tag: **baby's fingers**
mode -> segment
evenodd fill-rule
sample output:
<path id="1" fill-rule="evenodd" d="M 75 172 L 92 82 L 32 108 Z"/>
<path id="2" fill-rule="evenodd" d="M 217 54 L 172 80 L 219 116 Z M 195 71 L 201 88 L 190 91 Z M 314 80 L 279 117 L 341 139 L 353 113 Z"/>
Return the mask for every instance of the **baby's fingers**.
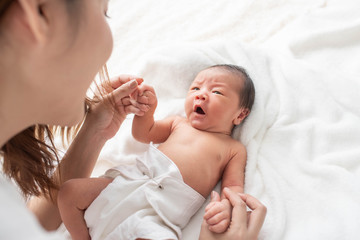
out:
<path id="1" fill-rule="evenodd" d="M 146 112 L 151 108 L 147 105 L 138 103 L 138 102 L 134 100 L 129 97 L 125 97 L 121 99 L 121 103 L 120 103 L 117 105 L 119 108 L 124 107 L 128 107 L 130 109 L 130 113 L 134 113 L 135 109 L 131 107 L 130 108 L 127 106 L 131 105 L 136 108 L 143 112 Z M 137 109 L 136 112 L 138 112 Z"/>
<path id="2" fill-rule="evenodd" d="M 230 215 L 225 212 L 220 212 L 206 220 L 209 225 L 214 225 L 219 223 L 225 220 L 227 220 L 228 224 L 230 221 Z"/>
<path id="3" fill-rule="evenodd" d="M 138 95 L 136 99 L 136 101 L 142 104 L 147 104 L 152 105 L 157 103 L 157 99 L 155 94 L 153 92 L 147 91 L 142 94 L 143 95 Z M 134 97 L 133 99 L 135 99 Z"/>
<path id="4" fill-rule="evenodd" d="M 205 211 L 206 212 L 207 212 L 217 204 L 217 202 L 211 202 L 206 206 Z"/>
<path id="5" fill-rule="evenodd" d="M 220 212 L 221 212 L 221 208 L 220 210 L 219 208 L 215 202 L 214 203 L 210 203 L 206 208 L 205 213 L 203 217 L 206 221 L 207 220 L 214 216 Z"/>
<path id="6" fill-rule="evenodd" d="M 211 199 L 210 203 L 206 206 L 205 211 L 207 211 L 214 206 L 214 205 L 219 203 L 221 199 L 220 200 L 220 196 L 216 191 L 212 191 L 211 195 Z"/>
<path id="7" fill-rule="evenodd" d="M 230 222 L 228 219 L 225 219 L 223 220 L 218 223 L 214 225 L 211 225 L 209 223 L 210 227 L 209 225 L 209 230 L 215 233 L 222 233 L 226 231 L 228 229 Z"/>
<path id="8" fill-rule="evenodd" d="M 142 104 L 132 99 L 130 99 L 130 101 L 131 105 L 132 105 L 137 108 L 144 112 L 147 112 L 150 108 L 150 106 L 145 104 Z"/>
<path id="9" fill-rule="evenodd" d="M 212 225 L 217 224 L 225 219 L 227 219 L 228 222 L 230 222 L 231 216 L 231 211 L 230 211 L 222 204 L 218 202 L 215 202 L 213 206 L 206 211 L 204 215 L 204 218 L 209 225 Z"/>
<path id="10" fill-rule="evenodd" d="M 143 95 L 143 96 L 147 98 L 148 102 L 149 103 L 146 103 L 151 105 L 156 103 L 157 99 L 155 93 L 150 91 L 145 91 Z"/>
<path id="11" fill-rule="evenodd" d="M 142 111 L 138 108 L 132 105 L 127 105 L 129 106 L 125 106 L 124 109 L 125 113 L 127 114 L 131 114 L 131 113 L 136 115 L 138 116 L 142 116 L 144 115 L 144 111 Z"/>

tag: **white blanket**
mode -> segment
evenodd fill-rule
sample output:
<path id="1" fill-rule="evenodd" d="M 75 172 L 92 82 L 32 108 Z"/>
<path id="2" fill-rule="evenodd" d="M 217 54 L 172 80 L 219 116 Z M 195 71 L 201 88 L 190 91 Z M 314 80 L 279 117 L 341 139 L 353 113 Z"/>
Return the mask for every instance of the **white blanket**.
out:
<path id="1" fill-rule="evenodd" d="M 112 1 L 110 5 L 111 24 L 115 38 L 115 49 L 109 63 L 110 75 L 121 73 L 137 74 L 145 79 L 146 83 L 153 85 L 160 100 L 155 118 L 160 118 L 173 114 L 183 114 L 183 102 L 188 86 L 197 72 L 207 66 L 219 63 L 230 63 L 245 66 L 254 81 L 256 89 L 256 98 L 253 110 L 244 125 L 234 132 L 234 137 L 246 145 L 248 153 L 245 184 L 245 192 L 252 194 L 267 206 L 268 213 L 259 239 L 360 239 L 360 107 L 360 2 L 353 0 L 309 0 L 207 1 L 162 1 L 139 0 L 135 1 Z M 142 152 L 147 148 L 130 137 L 131 116 L 122 125 L 118 134 L 105 146 L 93 175 L 101 175 L 107 168 L 120 163 L 131 163 L 134 156 Z M 184 230 L 184 240 L 197 239 L 203 214 L 202 208 Z"/>

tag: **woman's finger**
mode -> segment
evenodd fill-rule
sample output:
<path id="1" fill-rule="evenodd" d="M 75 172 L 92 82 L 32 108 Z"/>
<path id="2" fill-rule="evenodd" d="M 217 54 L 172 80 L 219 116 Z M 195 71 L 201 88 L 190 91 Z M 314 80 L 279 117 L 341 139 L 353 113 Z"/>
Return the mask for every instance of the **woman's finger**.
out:
<path id="1" fill-rule="evenodd" d="M 149 97 L 142 95 L 144 96 L 138 96 L 137 98 L 137 102 L 141 103 L 142 104 L 149 104 Z"/>
<path id="2" fill-rule="evenodd" d="M 132 92 L 129 96 L 130 96 L 130 99 L 137 101 L 138 101 L 138 98 L 139 92 L 137 88 L 136 90 Z"/>
<path id="3" fill-rule="evenodd" d="M 138 83 L 136 80 L 132 80 L 130 81 L 125 83 L 113 91 L 111 94 L 115 102 L 115 104 L 120 104 L 122 99 L 123 98 L 128 96 L 134 91 L 137 89 Z"/>
<path id="4" fill-rule="evenodd" d="M 132 105 L 129 105 L 124 107 L 125 114 L 134 114 L 138 116 L 143 116 L 144 114 L 144 112 Z"/>
<path id="5" fill-rule="evenodd" d="M 126 106 L 132 104 L 130 98 L 131 97 L 125 97 L 121 99 L 121 105 Z"/>
<path id="6" fill-rule="evenodd" d="M 142 78 L 131 75 L 119 75 L 119 76 L 111 78 L 110 81 L 111 87 L 114 89 L 116 89 L 126 83 L 132 80 L 136 80 L 139 86 L 143 81 L 143 79 Z"/>
<path id="7" fill-rule="evenodd" d="M 248 226 L 249 232 L 252 233 L 258 233 L 260 230 L 262 226 L 266 216 L 267 208 L 258 200 L 252 196 L 247 194 L 239 194 L 240 196 L 249 208 L 253 210 L 250 215 Z"/>
<path id="8" fill-rule="evenodd" d="M 236 230 L 244 228 L 246 229 L 247 227 L 247 217 L 246 204 L 241 198 L 238 194 L 232 191 L 228 188 L 224 188 L 223 192 L 230 202 L 233 207 L 232 214 L 232 224 L 231 228 Z"/>

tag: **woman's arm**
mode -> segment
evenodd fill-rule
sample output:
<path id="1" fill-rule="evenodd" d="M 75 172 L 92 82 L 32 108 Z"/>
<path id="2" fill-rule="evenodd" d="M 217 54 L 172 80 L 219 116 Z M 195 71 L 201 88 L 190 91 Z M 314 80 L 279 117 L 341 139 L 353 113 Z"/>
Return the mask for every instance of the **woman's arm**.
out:
<path id="1" fill-rule="evenodd" d="M 114 136 L 128 113 L 133 113 L 137 114 L 142 111 L 130 104 L 129 95 L 136 90 L 138 85 L 142 82 L 142 79 L 136 78 L 136 81 L 129 81 L 135 78 L 131 76 L 121 76 L 111 80 L 111 84 L 114 89 L 112 93 L 105 96 L 103 100 L 92 108 L 88 114 L 84 123 L 59 165 L 59 170 L 60 176 L 58 176 L 60 184 L 72 178 L 77 178 L 90 177 L 100 152 L 106 141 Z M 60 215 L 56 203 L 58 190 L 54 190 L 51 197 L 53 201 L 48 199 L 44 196 L 36 197 L 32 198 L 28 203 L 28 207 L 37 217 L 42 226 L 47 230 L 54 230 L 58 228 L 61 223 Z M 108 104 L 110 96 L 114 101 L 115 109 L 111 108 Z"/>

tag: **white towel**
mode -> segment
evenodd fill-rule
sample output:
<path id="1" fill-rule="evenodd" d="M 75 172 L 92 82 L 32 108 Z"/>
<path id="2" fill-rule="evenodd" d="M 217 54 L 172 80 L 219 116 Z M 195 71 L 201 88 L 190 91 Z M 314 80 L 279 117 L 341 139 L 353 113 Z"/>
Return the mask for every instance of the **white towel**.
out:
<path id="1" fill-rule="evenodd" d="M 245 191 L 255 196 L 268 207 L 268 213 L 259 239 L 358 239 L 360 235 L 360 142 L 360 60 L 360 3 L 354 0 L 330 0 L 328 1 L 313 1 L 314 5 L 308 8 L 301 5 L 302 1 L 294 1 L 291 6 L 300 5 L 300 14 L 287 8 L 268 18 L 269 29 L 260 24 L 259 31 L 251 45 L 244 44 L 246 37 L 251 37 L 248 32 L 241 36 L 241 27 L 247 26 L 243 21 L 259 20 L 255 15 L 249 16 L 244 13 L 238 28 L 233 25 L 235 33 L 233 39 L 221 38 L 218 30 L 208 38 L 216 41 L 208 43 L 193 43 L 202 37 L 195 34 L 189 44 L 172 44 L 160 49 L 149 49 L 143 54 L 130 55 L 131 46 L 136 48 L 135 53 L 146 50 L 133 45 L 138 36 L 133 36 L 134 43 L 124 42 L 127 48 L 125 56 L 115 52 L 114 61 L 109 65 L 114 66 L 120 62 L 125 64 L 113 71 L 124 72 L 124 67 L 128 67 L 128 72 L 142 76 L 148 84 L 153 84 L 160 100 L 155 117 L 160 118 L 172 114 L 183 114 L 183 102 L 188 86 L 197 72 L 204 67 L 218 63 L 230 63 L 245 66 L 254 81 L 256 89 L 256 98 L 253 111 L 242 127 L 234 131 L 234 137 L 240 140 L 246 145 L 248 152 L 248 160 L 246 170 Z M 115 160 L 121 156 L 136 155 L 144 150 L 145 145 L 136 142 L 130 135 L 131 116 L 124 123 L 116 137 L 107 143 L 101 156 L 100 164 L 106 160 L 113 164 L 117 164 Z M 203 212 L 200 211 L 192 220 L 184 232 L 184 239 L 197 239 L 202 219 Z M 265 1 L 254 1 L 250 12 L 261 9 L 257 4 Z M 283 1 L 267 1 L 270 5 L 276 3 L 279 9 Z M 132 25 L 136 31 L 138 26 L 134 18 Z"/>

